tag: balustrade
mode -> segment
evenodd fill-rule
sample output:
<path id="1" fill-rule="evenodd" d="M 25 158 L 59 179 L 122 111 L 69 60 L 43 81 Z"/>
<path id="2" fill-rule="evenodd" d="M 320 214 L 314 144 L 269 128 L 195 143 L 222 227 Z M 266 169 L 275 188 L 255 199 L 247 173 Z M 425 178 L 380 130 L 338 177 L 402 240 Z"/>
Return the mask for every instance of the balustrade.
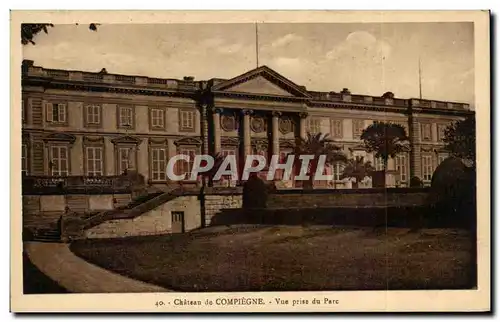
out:
<path id="1" fill-rule="evenodd" d="M 23 178 L 23 188 L 28 189 L 32 188 L 33 189 L 42 191 L 45 189 L 49 190 L 52 188 L 69 189 L 67 190 L 76 189 L 99 189 L 103 188 L 113 190 L 130 189 L 135 183 L 135 179 L 125 176 L 68 176 L 64 177 L 46 176 L 28 176 Z"/>

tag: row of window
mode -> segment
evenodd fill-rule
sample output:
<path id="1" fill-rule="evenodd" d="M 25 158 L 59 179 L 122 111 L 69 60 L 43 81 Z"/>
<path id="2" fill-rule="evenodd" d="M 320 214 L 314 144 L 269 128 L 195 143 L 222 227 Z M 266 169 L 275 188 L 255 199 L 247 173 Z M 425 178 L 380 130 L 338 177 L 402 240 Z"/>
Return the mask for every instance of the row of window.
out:
<path id="1" fill-rule="evenodd" d="M 65 145 L 52 145 L 49 150 L 49 168 L 51 175 L 58 176 L 65 176 L 70 174 L 69 163 L 69 147 Z M 99 176 L 104 175 L 104 152 L 103 147 L 97 146 L 87 146 L 84 151 L 85 167 L 85 175 L 90 176 Z M 152 181 L 163 181 L 167 180 L 166 169 L 168 161 L 168 152 L 166 147 L 152 147 L 150 150 L 151 174 Z M 130 147 L 118 147 L 116 157 L 117 173 L 119 174 L 128 169 L 135 169 L 136 154 L 134 149 Z M 179 148 L 179 154 L 191 156 L 189 162 L 181 160 L 176 163 L 177 170 L 190 176 L 190 170 L 193 165 L 194 157 L 197 153 L 196 148 Z M 409 162 L 407 154 L 398 154 L 395 159 L 395 168 L 399 174 L 401 182 L 407 182 L 409 173 Z M 422 179 L 429 182 L 435 169 L 433 162 L 433 157 L 430 153 L 422 155 Z M 21 166 L 24 174 L 28 174 L 28 154 L 27 145 L 23 144 Z M 336 181 L 340 181 L 344 165 L 337 164 L 333 167 L 332 172 Z M 383 160 L 376 158 L 373 165 L 376 171 L 383 170 Z M 224 156 L 237 154 L 235 149 L 222 149 L 220 153 Z M 292 151 L 280 151 L 281 162 L 286 162 L 287 155 Z M 438 165 L 448 156 L 445 154 L 438 154 Z"/>
<path id="2" fill-rule="evenodd" d="M 44 107 L 46 114 L 46 122 L 56 125 L 61 124 L 67 124 L 68 114 L 67 103 L 45 102 Z M 84 122 L 86 127 L 98 127 L 102 126 L 102 105 L 95 104 L 84 105 Z M 132 129 L 135 127 L 135 108 L 132 106 L 117 106 L 117 125 L 119 128 Z M 149 110 L 149 120 L 150 128 L 154 130 L 166 130 L 166 109 L 161 107 L 151 107 Z M 196 118 L 195 111 L 191 110 L 185 110 L 179 109 L 179 130 L 183 132 L 195 132 L 196 123 Z M 24 119 L 24 103 L 23 105 L 23 121 Z"/>
<path id="3" fill-rule="evenodd" d="M 52 145 L 49 149 L 49 173 L 53 176 L 66 176 L 70 175 L 70 148 L 66 145 Z M 104 148 L 101 146 L 88 146 L 84 148 L 84 175 L 89 176 L 100 176 L 105 175 L 104 170 L 104 164 L 105 160 L 104 153 Z M 150 149 L 151 171 L 152 180 L 157 181 L 163 181 L 167 180 L 166 169 L 168 159 L 167 147 L 154 147 Z M 136 150 L 132 147 L 118 147 L 116 150 L 116 158 L 117 174 L 121 174 L 126 170 L 132 170 L 136 169 Z M 189 177 L 193 162 L 194 157 L 197 153 L 196 149 L 190 148 L 179 148 L 179 154 L 190 156 L 190 163 L 183 160 L 177 161 L 175 172 L 184 173 L 188 173 L 186 177 Z M 23 144 L 22 146 L 21 165 L 23 174 L 27 175 L 29 167 L 28 160 L 29 153 L 27 145 Z"/>
<path id="4" fill-rule="evenodd" d="M 331 119 L 331 128 L 330 133 L 331 137 L 336 138 L 344 138 L 343 127 L 343 120 L 339 119 Z M 357 119 L 352 119 L 352 137 L 356 139 L 360 138 L 362 133 L 365 128 L 365 120 Z M 321 132 L 321 118 L 308 118 L 307 123 L 307 131 L 313 133 L 317 133 Z M 432 123 L 421 123 L 421 137 L 423 141 L 432 141 Z M 446 124 L 437 124 L 437 140 L 438 142 L 442 141 L 445 135 Z M 407 128 L 406 124 L 400 123 Z"/>

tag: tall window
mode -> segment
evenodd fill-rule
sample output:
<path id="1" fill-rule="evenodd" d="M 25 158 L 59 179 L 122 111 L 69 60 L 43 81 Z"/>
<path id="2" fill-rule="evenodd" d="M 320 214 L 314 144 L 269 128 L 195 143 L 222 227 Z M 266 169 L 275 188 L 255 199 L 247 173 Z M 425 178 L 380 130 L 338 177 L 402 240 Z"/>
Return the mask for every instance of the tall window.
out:
<path id="1" fill-rule="evenodd" d="M 331 130 L 332 137 L 338 138 L 342 138 L 343 137 L 342 120 L 332 120 L 332 132 Z"/>
<path id="2" fill-rule="evenodd" d="M 432 166 L 432 156 L 430 155 L 423 155 L 422 158 L 422 168 L 423 180 L 426 181 L 430 181 L 432 178 L 433 167 Z"/>
<path id="3" fill-rule="evenodd" d="M 336 181 L 340 181 L 341 179 L 341 177 L 345 168 L 345 165 L 342 163 L 335 163 L 333 166 L 333 170 L 334 180 Z"/>
<path id="4" fill-rule="evenodd" d="M 321 119 L 319 118 L 309 118 L 307 121 L 307 131 L 311 133 L 311 134 L 315 134 L 321 132 Z"/>
<path id="5" fill-rule="evenodd" d="M 384 163 L 382 158 L 378 158 L 374 157 L 374 161 L 373 166 L 374 167 L 376 171 L 380 171 L 384 170 Z"/>
<path id="6" fill-rule="evenodd" d="M 45 104 L 46 118 L 47 122 L 52 123 L 65 123 L 67 118 L 67 111 L 66 104 L 62 103 L 54 103 L 46 102 Z"/>
<path id="7" fill-rule="evenodd" d="M 227 147 L 229 148 L 222 148 L 221 151 L 221 156 L 224 158 L 230 155 L 234 155 L 235 156 L 237 155 L 236 150 L 237 149 L 233 148 Z M 223 180 L 231 180 L 231 176 L 229 175 L 225 175 L 227 176 L 222 176 Z M 215 169 L 215 171 L 218 171 L 220 169 Z"/>
<path id="8" fill-rule="evenodd" d="M 68 146 L 51 146 L 50 151 L 50 162 L 49 167 L 51 171 L 51 175 L 56 176 L 67 176 L 69 171 L 68 152 Z"/>
<path id="9" fill-rule="evenodd" d="M 133 149 L 130 147 L 121 147 L 119 148 L 118 149 L 118 164 L 119 170 L 118 168 L 119 174 L 121 174 L 125 172 L 125 170 L 134 169 L 133 154 Z"/>
<path id="10" fill-rule="evenodd" d="M 119 126 L 122 127 L 129 127 L 133 126 L 133 108 L 128 106 L 120 106 L 119 109 L 119 116 L 118 114 L 119 120 Z"/>
<path id="11" fill-rule="evenodd" d="M 444 139 L 445 135 L 445 133 L 446 125 L 442 124 L 438 124 L 437 127 L 438 136 L 437 137 L 438 142 L 440 142 Z"/>
<path id="12" fill-rule="evenodd" d="M 195 123 L 194 118 L 195 120 L 195 115 L 193 111 L 188 111 L 180 110 L 180 130 L 183 131 L 194 131 L 195 127 Z"/>
<path id="13" fill-rule="evenodd" d="M 152 173 L 151 173 L 153 181 L 166 181 L 167 177 L 166 178 L 167 156 L 167 152 L 166 148 L 155 147 L 151 149 L 151 165 Z"/>
<path id="14" fill-rule="evenodd" d="M 162 128 L 162 130 L 165 126 L 165 111 L 162 109 L 158 109 L 155 108 L 151 109 L 151 126 L 154 128 Z"/>
<path id="15" fill-rule="evenodd" d="M 102 176 L 103 174 L 103 148 L 101 147 L 86 147 L 86 150 L 87 176 Z"/>
<path id="16" fill-rule="evenodd" d="M 180 160 L 177 162 L 178 168 L 178 174 L 181 175 L 185 173 L 186 174 L 185 179 L 186 180 L 190 180 L 191 172 L 193 166 L 194 160 L 195 154 L 196 156 L 196 151 L 195 149 L 185 148 L 181 148 L 179 151 L 180 154 L 189 156 L 190 158 L 189 162 L 185 160 Z"/>
<path id="17" fill-rule="evenodd" d="M 21 170 L 23 175 L 27 175 L 28 173 L 28 151 L 27 146 L 26 144 L 22 144 L 21 166 Z"/>
<path id="18" fill-rule="evenodd" d="M 353 130 L 353 138 L 358 139 L 360 138 L 365 126 L 364 121 L 365 120 L 358 120 L 354 119 L 352 122 Z"/>
<path id="19" fill-rule="evenodd" d="M 431 124 L 427 123 L 423 123 L 421 126 L 422 130 L 422 140 L 429 141 L 432 139 Z"/>
<path id="20" fill-rule="evenodd" d="M 224 148 L 222 149 L 221 150 L 221 156 L 225 158 L 226 156 L 231 155 L 236 155 L 236 152 L 234 148 Z"/>
<path id="21" fill-rule="evenodd" d="M 99 125 L 101 121 L 100 115 L 101 107 L 98 105 L 91 104 L 93 105 L 87 105 L 86 108 L 86 123 L 89 125 Z"/>
<path id="22" fill-rule="evenodd" d="M 403 182 L 407 182 L 408 178 L 408 159 L 406 154 L 400 154 L 396 156 L 395 161 L 396 169 L 398 172 L 400 176 L 400 181 Z"/>

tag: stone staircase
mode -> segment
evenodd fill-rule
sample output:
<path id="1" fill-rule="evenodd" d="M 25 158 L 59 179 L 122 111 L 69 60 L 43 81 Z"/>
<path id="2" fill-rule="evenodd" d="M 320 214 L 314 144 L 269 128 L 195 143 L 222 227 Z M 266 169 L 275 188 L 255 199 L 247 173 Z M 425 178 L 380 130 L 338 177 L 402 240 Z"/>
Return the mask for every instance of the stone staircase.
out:
<path id="1" fill-rule="evenodd" d="M 134 200 L 124 207 L 120 207 L 112 210 L 101 212 L 86 219 L 83 225 L 84 230 L 94 227 L 102 223 L 110 220 L 125 219 L 131 219 L 139 216 L 148 211 L 152 210 L 161 205 L 184 194 L 185 189 L 181 188 L 177 188 L 170 191 L 150 193 L 142 198 Z"/>
<path id="2" fill-rule="evenodd" d="M 86 195 L 67 195 L 66 199 L 67 205 L 71 210 L 77 212 L 77 213 L 82 212 L 84 212 L 87 208 L 88 210 L 88 199 Z"/>
<path id="3" fill-rule="evenodd" d="M 133 219 L 155 208 L 188 192 L 194 193 L 190 189 L 184 188 L 175 188 L 168 191 L 152 191 L 147 194 L 134 199 L 124 206 L 120 206 L 114 209 L 100 212 L 87 213 L 86 216 L 70 216 L 64 217 L 63 226 L 63 233 L 60 239 L 67 240 L 71 240 L 83 238 L 85 231 L 91 228 L 108 221 L 124 219 Z"/>
<path id="4" fill-rule="evenodd" d="M 83 211 L 76 211 L 69 215 L 62 212 L 23 213 L 23 239 L 47 242 L 60 242 L 62 237 L 58 222 L 62 215 L 64 222 L 70 217 L 71 220 L 76 220 L 82 224 L 82 229 L 88 229 L 105 221 L 120 218 L 126 218 L 129 216 L 138 216 L 177 196 L 176 192 L 170 191 L 153 191 L 132 200 L 123 197 L 115 203 L 119 206 L 112 210 L 88 212 L 84 211 L 86 208 L 82 198 L 78 196 L 69 200 L 74 209 Z"/>
<path id="5" fill-rule="evenodd" d="M 43 229 L 39 229 L 35 231 L 32 240 L 42 242 L 60 242 L 61 236 L 59 229 L 55 228 L 45 228 Z"/>

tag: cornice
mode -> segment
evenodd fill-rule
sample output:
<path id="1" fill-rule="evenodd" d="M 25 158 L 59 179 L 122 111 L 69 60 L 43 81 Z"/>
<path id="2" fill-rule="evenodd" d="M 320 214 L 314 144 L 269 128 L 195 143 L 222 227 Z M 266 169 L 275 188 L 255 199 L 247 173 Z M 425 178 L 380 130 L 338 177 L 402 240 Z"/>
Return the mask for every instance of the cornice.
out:
<path id="1" fill-rule="evenodd" d="M 238 137 L 228 137 L 222 136 L 221 139 L 221 145 L 224 146 L 239 146 L 240 142 L 241 144 L 241 139 Z"/>
<path id="2" fill-rule="evenodd" d="M 177 140 L 173 143 L 177 146 L 200 146 L 202 145 L 202 141 L 200 139 L 192 137 L 184 137 L 182 138 Z"/>
<path id="3" fill-rule="evenodd" d="M 195 98 L 197 92 L 194 88 L 192 91 L 188 90 L 165 90 L 141 86 L 123 86 L 115 84 L 97 83 L 78 81 L 61 81 L 49 80 L 41 78 L 29 78 L 22 81 L 23 86 L 41 86 L 45 88 L 68 90 L 72 90 L 88 92 L 102 92 L 137 95 L 160 96 L 185 97 Z"/>
<path id="4" fill-rule="evenodd" d="M 51 133 L 47 135 L 43 138 L 43 141 L 48 142 L 66 142 L 72 144 L 75 142 L 76 138 L 74 135 L 65 133 L 57 132 L 53 133 Z"/>
<path id="5" fill-rule="evenodd" d="M 216 97 L 242 98 L 249 100 L 273 101 L 278 102 L 282 101 L 283 102 L 301 102 L 308 101 L 311 99 L 306 97 L 284 96 L 273 95 L 261 94 L 238 92 L 213 91 L 212 91 L 212 94 Z"/>
<path id="6" fill-rule="evenodd" d="M 117 144 L 128 144 L 139 145 L 141 142 L 141 140 L 135 137 L 134 137 L 126 135 L 124 136 L 120 136 L 115 138 L 111 140 L 112 143 L 116 145 Z"/>

